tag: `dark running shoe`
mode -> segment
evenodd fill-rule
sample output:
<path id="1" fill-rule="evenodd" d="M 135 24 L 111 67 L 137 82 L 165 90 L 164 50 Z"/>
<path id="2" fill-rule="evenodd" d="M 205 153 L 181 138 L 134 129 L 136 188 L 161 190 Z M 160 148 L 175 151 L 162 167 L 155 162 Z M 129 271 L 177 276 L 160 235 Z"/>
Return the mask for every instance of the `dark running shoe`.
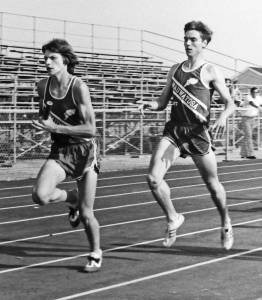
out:
<path id="1" fill-rule="evenodd" d="M 68 205 L 69 210 L 68 217 L 70 225 L 74 228 L 78 227 L 80 223 L 80 219 L 78 205 L 79 200 L 78 197 L 78 191 L 79 190 L 76 189 L 68 191 L 68 195 L 70 202 L 68 203 L 69 207 Z"/>
<path id="2" fill-rule="evenodd" d="M 80 223 L 79 209 L 78 211 L 78 209 L 71 206 L 69 206 L 69 210 L 68 217 L 70 225 L 74 228 L 78 227 Z"/>

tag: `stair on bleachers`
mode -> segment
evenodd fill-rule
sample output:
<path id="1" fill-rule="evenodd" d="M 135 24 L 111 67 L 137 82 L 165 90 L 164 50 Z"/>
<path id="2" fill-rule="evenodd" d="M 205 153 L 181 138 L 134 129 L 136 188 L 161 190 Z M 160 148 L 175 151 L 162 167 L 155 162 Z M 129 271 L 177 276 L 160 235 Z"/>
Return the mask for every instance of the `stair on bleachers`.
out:
<path id="1" fill-rule="evenodd" d="M 117 107 L 125 107 L 129 103 L 133 103 L 137 100 L 143 98 L 151 99 L 158 97 L 165 83 L 168 68 L 164 66 L 160 61 L 155 61 L 148 57 L 99 53 L 76 52 L 79 59 L 79 63 L 75 70 L 75 74 L 83 79 L 89 86 L 92 101 L 95 108 L 104 107 L 110 108 Z M 41 49 L 36 49 L 28 47 L 5 46 L 1 45 L 0 68 L 0 105 L 3 106 L 27 107 L 36 108 L 38 103 L 38 96 L 36 90 L 36 83 L 41 79 L 47 76 Z"/>

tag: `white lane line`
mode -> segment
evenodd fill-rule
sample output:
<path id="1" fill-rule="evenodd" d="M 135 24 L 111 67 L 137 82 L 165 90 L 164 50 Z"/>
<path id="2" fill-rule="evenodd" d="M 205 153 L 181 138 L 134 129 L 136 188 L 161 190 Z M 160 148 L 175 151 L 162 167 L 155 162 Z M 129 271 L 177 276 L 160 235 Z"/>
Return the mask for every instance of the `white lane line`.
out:
<path id="1" fill-rule="evenodd" d="M 134 174 L 118 176 L 115 176 L 103 178 L 98 178 L 98 182 L 101 181 L 103 181 L 115 179 L 132 178 L 135 177 L 143 177 L 147 175 L 146 173 L 141 173 L 143 174 Z M 224 166 L 218 166 L 218 170 L 221 169 L 226 168 L 241 167 L 250 166 L 255 165 L 253 166 L 261 165 L 262 163 L 257 163 L 255 164 L 243 164 Z M 28 188 L 32 188 L 32 185 L 28 185 L 24 186 L 10 187 L 0 188 L 0 191 L 9 190 L 19 189 Z M 193 169 L 180 170 L 176 170 L 170 171 L 166 174 L 171 174 L 176 173 L 198 171 L 196 168 L 192 168 Z M 74 181 L 66 181 L 62 183 L 61 184 L 61 185 L 66 184 L 71 184 L 76 182 Z M 251 171 L 256 171 L 256 169 L 251 169 Z M 99 187 L 98 185 L 98 188 L 102 188 L 105 186 Z M 237 172 L 231 172 L 234 173 L 239 173 Z M 260 170 L 262 169 L 257 169 Z"/>
<path id="2" fill-rule="evenodd" d="M 6 225 L 26 222 L 33 221 L 42 220 L 46 219 L 59 217 L 67 215 L 68 214 L 63 213 L 59 214 L 51 215 L 38 217 L 23 219 L 14 220 L 12 221 L 0 222 L 0 225 Z"/>
<path id="3" fill-rule="evenodd" d="M 11 244 L 18 242 L 23 242 L 31 240 L 46 238 L 50 237 L 51 236 L 60 236 L 73 233 L 83 232 L 85 230 L 83 229 L 72 229 L 74 230 L 63 231 L 65 232 L 50 233 L 37 236 L 30 237 L 17 239 L 16 240 L 12 240 L 0 242 L 0 245 L 4 245 Z M 162 214 L 161 216 L 139 219 L 128 221 L 126 221 L 115 223 L 105 225 L 101 225 L 100 228 L 108 228 L 117 226 L 126 225 L 137 223 L 146 222 L 165 218 Z M 208 208 L 195 210 L 184 212 L 181 213 L 186 214 L 190 214 L 209 211 L 214 210 L 217 208 L 215 207 L 210 207 Z M 249 201 L 238 203 L 228 205 L 228 207 L 231 207 L 244 205 L 251 204 L 259 202 L 261 202 L 262 200 L 251 200 L 253 201 Z M 197 196 L 191 196 L 191 198 L 195 197 Z M 182 198 L 186 198 L 188 197 L 184 197 Z"/>
<path id="4" fill-rule="evenodd" d="M 131 195 L 136 194 L 148 193 L 151 192 L 149 189 L 145 189 L 147 190 L 135 191 L 125 193 L 121 193 L 104 195 L 96 196 L 96 199 L 110 198 L 114 197 Z M 222 184 L 229 183 L 239 182 L 246 181 L 250 181 L 262 179 L 262 177 L 249 177 L 251 178 L 236 179 L 232 180 L 220 181 Z M 205 183 L 198 183 L 200 184 L 187 185 L 170 187 L 170 190 L 177 189 L 181 189 L 185 188 L 205 186 Z M 7 199 L 12 199 L 24 197 L 31 197 L 31 194 L 24 194 L 26 195 L 12 196 L 0 197 L 0 200 Z"/>
<path id="5" fill-rule="evenodd" d="M 151 192 L 148 188 L 147 190 L 135 191 L 131 192 L 114 194 L 97 196 L 96 198 L 102 199 L 103 198 L 109 198 L 121 196 L 125 196 L 129 195 L 146 193 Z M 252 178 L 239 179 L 223 181 L 219 181 L 223 184 L 228 183 L 232 183 L 237 182 L 239 183 L 243 181 L 249 181 L 258 180 L 262 179 L 262 177 L 250 177 Z M 182 189 L 186 188 L 197 187 L 206 186 L 205 183 L 198 183 L 200 184 L 186 185 L 180 186 L 170 187 L 170 190 L 177 189 Z"/>
<path id="6" fill-rule="evenodd" d="M 98 185 L 98 188 L 107 188 L 118 187 L 134 185 L 144 184 L 147 182 L 145 181 L 140 181 L 138 182 L 124 183 L 118 184 L 114 184 L 101 186 L 99 187 Z M 262 171 L 262 169 L 258 169 L 256 170 L 250 169 L 252 170 L 244 170 L 240 171 L 228 172 L 220 173 L 219 176 L 226 175 L 236 174 L 247 173 L 258 171 Z M 201 177 L 200 175 L 196 175 L 194 176 L 190 176 L 178 178 L 168 178 L 164 180 L 168 182 L 174 181 L 190 179 L 202 178 Z"/>
<path id="7" fill-rule="evenodd" d="M 17 223 L 33 221 L 44 219 L 59 217 L 63 217 L 69 214 L 67 213 L 62 213 L 60 214 L 50 215 L 39 217 L 21 219 L 10 221 L 0 222 L 0 225 L 7 225 Z M 95 213 L 97 211 L 105 211 L 115 209 L 120 209 L 130 207 L 143 206 L 145 205 L 156 204 L 156 201 L 148 201 L 146 202 L 142 202 L 138 203 L 115 206 L 113 206 L 104 208 L 94 209 Z M 172 201 L 178 201 L 184 199 L 201 197 L 211 195 L 208 193 L 202 193 L 204 194 L 199 194 L 195 195 L 178 197 L 174 198 L 171 198 Z M 227 193 L 237 192 L 244 191 L 260 189 L 262 188 L 262 186 L 260 187 L 256 187 L 248 188 L 238 189 L 227 191 Z M 260 200 L 252 201 L 254 200 L 245 202 L 238 204 L 240 205 L 244 203 L 252 203 L 262 201 Z M 229 206 L 233 205 L 232 203 L 231 205 L 227 205 Z M 32 206 L 30 207 L 34 206 L 36 205 L 30 205 Z"/>
<path id="8" fill-rule="evenodd" d="M 0 200 L 11 199 L 21 198 L 26 197 L 31 197 L 31 194 L 25 194 L 21 195 L 14 195 L 10 196 L 0 197 Z"/>
<path id="9" fill-rule="evenodd" d="M 31 204 L 29 205 L 25 205 L 13 206 L 0 208 L 0 211 L 9 210 L 16 209 L 27 208 L 31 207 L 35 207 L 39 208 L 40 207 L 35 204 Z"/>
<path id="10" fill-rule="evenodd" d="M 83 253 L 78 255 L 67 257 L 60 258 L 58 259 L 41 262 L 28 265 L 4 270 L 0 271 L 0 275 L 13 272 L 41 266 L 46 265 L 52 264 L 65 261 L 73 260 L 88 255 L 89 252 L 85 253 Z M 123 246 L 106 249 L 102 252 L 106 253 L 116 251 L 133 247 L 140 245 L 150 244 L 158 242 L 163 240 L 163 238 L 159 238 L 159 239 L 150 240 L 136 243 Z M 214 231 L 219 230 L 222 228 L 220 227 L 213 227 L 215 228 L 210 228 L 196 231 L 183 234 L 177 235 L 178 238 L 200 234 Z M 234 227 L 237 226 L 255 223 L 260 222 L 262 221 L 262 217 L 258 219 L 252 220 L 233 224 Z"/>
<path id="11" fill-rule="evenodd" d="M 260 248 L 255 248 L 250 250 L 244 251 L 239 252 L 234 254 L 228 255 L 218 258 L 212 259 L 186 266 L 169 270 L 167 271 L 161 272 L 146 276 L 126 281 L 96 289 L 90 290 L 83 292 L 70 295 L 65 297 L 57 298 L 54 300 L 69 300 L 78 298 L 93 294 L 95 294 L 114 289 L 130 285 L 135 284 L 149 280 L 155 279 L 161 277 L 166 276 L 185 271 L 201 267 L 212 264 L 217 263 L 231 259 L 262 251 L 262 247 L 258 247 Z"/>

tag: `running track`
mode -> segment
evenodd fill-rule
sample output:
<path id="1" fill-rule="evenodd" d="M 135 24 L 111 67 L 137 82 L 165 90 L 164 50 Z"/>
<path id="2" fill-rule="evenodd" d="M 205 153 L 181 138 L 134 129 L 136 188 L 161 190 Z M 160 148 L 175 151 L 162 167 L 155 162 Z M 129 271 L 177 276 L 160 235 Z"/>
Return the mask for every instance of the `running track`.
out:
<path id="1" fill-rule="evenodd" d="M 6 182 L 0 183 L 0 299 L 48 300 L 53 299 L 119 299 L 123 300 L 174 299 L 189 300 L 193 299 L 218 300 L 258 300 L 262 298 L 262 160 L 255 161 L 227 162 L 219 163 L 219 176 L 227 191 L 229 206 L 235 234 L 235 244 L 232 250 L 226 251 L 220 248 L 220 220 L 207 191 L 194 166 L 178 166 L 167 174 L 166 178 L 172 190 L 172 199 L 178 211 L 184 213 L 186 221 L 179 231 L 176 245 L 170 249 L 162 248 L 162 241 L 165 229 L 165 222 L 162 212 L 153 199 L 145 181 L 146 170 L 104 173 L 100 177 L 97 192 L 96 211 L 101 227 L 102 247 L 104 251 L 104 259 L 102 271 L 91 274 L 83 273 L 81 269 L 85 263 L 85 256 L 89 250 L 82 227 L 72 231 L 67 221 L 67 211 L 62 203 L 39 208 L 32 204 L 30 194 L 33 180 Z M 74 186 L 71 181 L 62 185 L 70 189 Z"/>

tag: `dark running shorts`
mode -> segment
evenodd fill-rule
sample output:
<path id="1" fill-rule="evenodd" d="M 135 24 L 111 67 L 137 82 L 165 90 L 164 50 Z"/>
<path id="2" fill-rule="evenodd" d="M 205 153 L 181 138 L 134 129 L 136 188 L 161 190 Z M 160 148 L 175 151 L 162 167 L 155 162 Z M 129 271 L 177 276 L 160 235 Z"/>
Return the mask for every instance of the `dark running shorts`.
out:
<path id="1" fill-rule="evenodd" d="M 163 136 L 169 140 L 176 146 L 179 148 L 182 157 L 197 155 L 204 155 L 209 153 L 211 147 L 213 148 L 210 134 L 207 129 L 207 125 L 197 124 L 190 125 L 184 124 L 186 125 L 176 124 L 171 121 L 166 123 L 163 133 Z"/>
<path id="2" fill-rule="evenodd" d="M 98 143 L 96 139 L 91 139 L 90 141 L 82 143 L 76 144 L 68 144 L 64 145 L 58 144 L 54 142 L 51 147 L 51 152 L 48 158 L 54 160 L 65 170 L 67 177 L 75 179 L 81 179 L 82 177 L 90 168 L 94 170 L 99 174 L 99 147 Z"/>

